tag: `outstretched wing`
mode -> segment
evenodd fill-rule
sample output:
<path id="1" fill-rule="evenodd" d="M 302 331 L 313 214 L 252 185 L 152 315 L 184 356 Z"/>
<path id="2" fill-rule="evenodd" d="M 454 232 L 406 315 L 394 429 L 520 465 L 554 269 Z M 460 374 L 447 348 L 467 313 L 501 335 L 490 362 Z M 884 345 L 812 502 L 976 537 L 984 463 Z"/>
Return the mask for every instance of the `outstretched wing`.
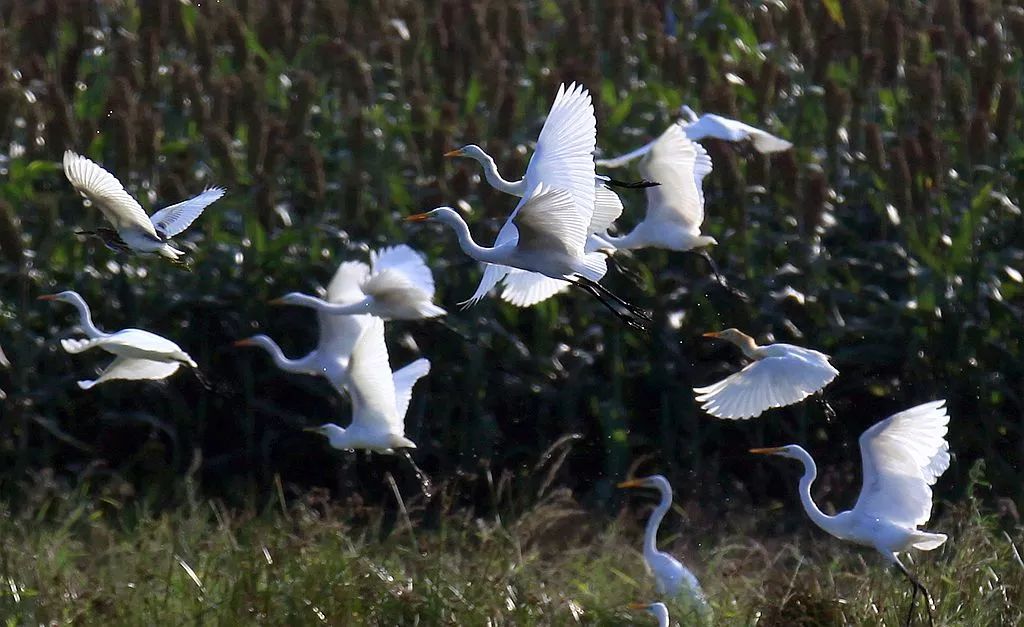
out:
<path id="1" fill-rule="evenodd" d="M 392 373 L 396 396 L 395 399 L 397 415 L 404 420 L 411 400 L 412 390 L 416 382 L 430 372 L 431 365 L 429 360 L 421 358 Z"/>
<path id="2" fill-rule="evenodd" d="M 581 215 L 571 195 L 566 190 L 551 188 L 545 185 L 538 185 L 528 200 L 521 205 L 514 219 L 515 225 L 519 232 L 517 247 L 524 254 L 534 253 L 541 254 L 554 252 L 577 256 L 581 255 L 587 236 L 587 222 L 585 216 Z"/>
<path id="3" fill-rule="evenodd" d="M 863 433 L 859 440 L 863 465 L 864 484 L 853 511 L 873 518 L 879 518 L 910 527 L 915 527 L 926 522 L 930 516 L 932 501 L 931 487 L 950 464 L 948 443 L 945 439 L 949 418 L 943 399 L 920 405 L 893 415 L 877 423 Z"/>
<path id="4" fill-rule="evenodd" d="M 138 228 L 154 238 L 158 239 L 153 223 L 137 200 L 130 195 L 113 175 L 91 160 L 68 150 L 63 155 L 63 166 L 66 176 L 78 192 L 98 207 L 110 223 L 117 229 Z"/>
<path id="5" fill-rule="evenodd" d="M 551 278 L 537 273 L 516 269 L 512 269 L 505 278 L 502 291 L 501 298 L 512 305 L 519 307 L 530 307 L 568 289 L 570 285 L 565 281 Z"/>
<path id="6" fill-rule="evenodd" d="M 427 298 L 433 298 L 435 291 L 435 285 L 431 270 L 425 262 L 422 256 L 407 245 L 398 245 L 371 252 L 372 275 L 363 287 L 363 292 L 372 293 L 371 285 L 376 277 L 387 271 L 400 274 L 406 278 L 411 285 L 424 293 Z"/>
<path id="7" fill-rule="evenodd" d="M 205 208 L 223 196 L 226 190 L 218 187 L 207 189 L 195 197 L 167 207 L 159 211 L 152 216 L 151 220 L 158 234 L 165 239 L 172 237 L 184 231 L 202 214 Z"/>
<path id="8" fill-rule="evenodd" d="M 763 153 L 770 153 L 783 151 L 792 148 L 792 143 L 762 130 L 739 121 L 712 114 L 704 114 L 696 121 L 682 126 L 686 136 L 695 141 L 707 137 L 712 137 L 728 141 L 736 142 L 748 140 L 752 141 L 756 150 Z"/>
<path id="9" fill-rule="evenodd" d="M 370 268 L 366 263 L 349 261 L 340 264 L 327 288 L 327 301 L 336 304 L 350 304 L 363 299 L 364 295 L 361 286 L 370 274 Z"/>
<path id="10" fill-rule="evenodd" d="M 97 379 L 80 381 L 77 383 L 83 391 L 108 380 L 154 380 L 163 379 L 173 374 L 180 367 L 181 363 L 176 361 L 172 362 L 156 361 L 119 356 L 101 373 Z"/>
<path id="11" fill-rule="evenodd" d="M 348 388 L 352 398 L 353 410 L 353 427 L 357 425 L 361 428 L 371 432 L 382 432 L 404 434 L 404 417 L 399 415 L 396 408 L 396 392 L 384 337 L 384 320 L 371 316 L 354 347 L 349 364 L 349 384 Z"/>
<path id="12" fill-rule="evenodd" d="M 703 147 L 687 138 L 679 124 L 673 124 L 654 142 L 653 147 L 640 163 L 639 170 L 643 177 L 661 184 L 646 189 L 647 201 L 647 217 L 654 221 L 680 224 L 694 235 L 699 235 L 704 216 L 703 178 L 712 171 L 712 161 Z"/>
<path id="13" fill-rule="evenodd" d="M 838 371 L 829 364 L 825 356 L 815 351 L 807 351 L 769 357 L 753 362 L 737 373 L 709 386 L 694 389 L 697 401 L 702 403 L 702 408 L 714 417 L 729 419 L 745 419 L 758 416 L 767 409 L 794 404 L 822 389 L 836 377 Z"/>

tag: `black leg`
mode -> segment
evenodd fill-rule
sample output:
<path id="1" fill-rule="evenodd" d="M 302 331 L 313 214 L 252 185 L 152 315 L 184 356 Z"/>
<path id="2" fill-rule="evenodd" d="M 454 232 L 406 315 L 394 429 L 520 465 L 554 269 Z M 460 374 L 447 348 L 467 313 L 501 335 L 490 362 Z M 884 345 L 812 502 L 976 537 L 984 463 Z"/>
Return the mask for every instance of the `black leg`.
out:
<path id="1" fill-rule="evenodd" d="M 599 293 L 605 297 L 613 300 L 635 316 L 648 322 L 652 321 L 651 315 L 645 310 L 622 299 L 610 291 L 599 283 L 583 277 L 578 277 L 579 281 L 587 285 L 596 293 Z"/>
<path id="2" fill-rule="evenodd" d="M 400 454 L 405 458 L 412 468 L 420 484 L 422 494 L 429 500 L 433 495 L 433 486 L 431 481 L 427 475 L 421 470 L 415 462 L 407 449 L 400 449 Z"/>
<path id="3" fill-rule="evenodd" d="M 707 262 L 717 282 L 724 288 L 732 294 L 745 302 L 749 302 L 750 299 L 748 295 L 730 285 L 723 275 L 721 274 L 717 265 L 706 249 L 700 249 L 699 253 Z"/>
<path id="4" fill-rule="evenodd" d="M 900 570 L 910 581 L 914 588 L 910 606 L 907 617 L 906 626 L 909 627 L 913 613 L 918 590 L 920 590 L 925 600 L 929 626 L 930 627 L 934 626 L 934 622 L 932 607 L 932 598 L 926 587 L 896 558 L 895 563 Z"/>
<path id="5" fill-rule="evenodd" d="M 201 372 L 198 368 L 191 368 L 192 371 L 196 378 L 203 387 L 207 390 L 213 390 L 212 382 L 204 375 Z"/>
<path id="6" fill-rule="evenodd" d="M 642 189 L 650 187 L 659 186 L 660 183 L 643 179 L 636 181 L 627 182 L 609 178 L 609 179 L 605 181 L 605 185 L 611 187 L 616 187 L 628 189 Z"/>
<path id="7" fill-rule="evenodd" d="M 594 290 L 592 281 L 581 282 L 569 280 L 570 284 L 582 290 L 595 298 L 625 324 L 630 327 L 645 333 L 648 331 L 642 323 L 637 321 L 629 312 L 624 312 L 615 307 L 612 303 L 608 302 L 599 292 Z"/>

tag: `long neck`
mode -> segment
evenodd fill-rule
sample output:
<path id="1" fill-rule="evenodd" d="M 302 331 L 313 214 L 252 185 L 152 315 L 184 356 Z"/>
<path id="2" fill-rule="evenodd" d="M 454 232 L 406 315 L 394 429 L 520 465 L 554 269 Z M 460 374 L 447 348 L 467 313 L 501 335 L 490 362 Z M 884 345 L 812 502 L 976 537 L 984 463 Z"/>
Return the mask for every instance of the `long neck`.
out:
<path id="1" fill-rule="evenodd" d="M 97 328 L 94 324 L 91 318 L 91 312 L 89 307 L 85 301 L 79 295 L 74 294 L 70 302 L 77 310 L 80 316 L 80 325 L 88 337 L 95 339 L 105 337 L 108 335 Z"/>
<path id="2" fill-rule="evenodd" d="M 525 192 L 525 180 L 521 179 L 515 182 L 504 179 L 499 172 L 495 162 L 491 156 L 485 152 L 481 151 L 479 155 L 474 155 L 474 159 L 478 161 L 483 168 L 485 178 L 490 185 L 502 192 L 522 197 Z"/>
<path id="3" fill-rule="evenodd" d="M 670 487 L 662 486 L 659 489 L 661 493 L 661 500 L 659 504 L 652 513 L 647 523 L 644 541 L 644 547 L 643 551 L 646 558 L 655 555 L 659 552 L 657 548 L 656 541 L 657 532 L 664 517 L 671 506 L 672 500 L 672 493 Z"/>
<path id="4" fill-rule="evenodd" d="M 336 315 L 352 315 L 368 313 L 372 303 L 368 297 L 354 303 L 338 304 L 340 303 L 331 303 L 316 297 L 304 294 L 297 294 L 292 297 L 295 302 L 290 304 L 309 307 L 321 312 Z"/>
<path id="5" fill-rule="evenodd" d="M 821 511 L 812 498 L 810 490 L 817 474 L 817 470 L 816 465 L 812 457 L 803 449 L 799 449 L 797 453 L 799 455 L 798 459 L 803 463 L 805 470 L 804 474 L 801 478 L 799 486 L 800 497 L 805 510 L 812 521 L 821 528 L 831 533 L 830 531 L 834 517 L 827 515 Z"/>
<path id="6" fill-rule="evenodd" d="M 759 347 L 751 337 L 744 334 L 739 337 L 732 340 L 742 351 L 745 356 L 752 359 L 757 359 L 761 357 L 758 352 Z M 813 467 L 813 460 L 810 461 Z"/>
<path id="7" fill-rule="evenodd" d="M 310 370 L 309 362 L 314 353 L 300 359 L 290 359 L 285 356 L 281 348 L 270 338 L 264 335 L 259 335 L 252 338 L 252 341 L 270 354 L 276 366 L 281 369 L 290 372 L 305 374 L 311 374 Z"/>
<path id="8" fill-rule="evenodd" d="M 644 242 L 642 242 L 638 236 L 638 230 L 636 228 L 623 236 L 618 236 L 608 235 L 603 237 L 607 242 L 613 245 L 616 250 L 627 250 L 644 246 Z"/>
<path id="9" fill-rule="evenodd" d="M 501 263 L 500 255 L 496 253 L 497 249 L 480 246 L 473 239 L 466 222 L 457 214 L 453 212 L 445 217 L 443 221 L 450 226 L 456 235 L 461 249 L 468 255 L 480 261 L 492 263 Z"/>

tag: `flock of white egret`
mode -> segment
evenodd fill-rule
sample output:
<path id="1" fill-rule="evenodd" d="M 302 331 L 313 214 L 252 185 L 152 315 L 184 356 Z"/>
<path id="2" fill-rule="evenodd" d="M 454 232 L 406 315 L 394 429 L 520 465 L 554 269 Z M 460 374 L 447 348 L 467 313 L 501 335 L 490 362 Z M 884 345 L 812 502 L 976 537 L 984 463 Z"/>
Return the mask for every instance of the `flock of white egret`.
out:
<path id="1" fill-rule="evenodd" d="M 656 247 L 685 252 L 717 243 L 701 231 L 704 214 L 703 178 L 713 170 L 710 156 L 696 140 L 709 136 L 732 141 L 750 140 L 759 152 L 790 149 L 791 143 L 745 124 L 710 114 L 699 117 L 684 106 L 685 119 L 672 124 L 655 140 L 621 157 L 595 161 L 598 131 L 590 94 L 582 85 L 561 86 L 543 126 L 524 176 L 513 182 L 502 177 L 493 159 L 477 145 L 467 145 L 445 155 L 478 160 L 491 187 L 520 198 L 491 247 L 477 243 L 459 212 L 446 206 L 406 218 L 414 222 L 436 221 L 453 229 L 463 252 L 485 265 L 479 287 L 463 304 L 472 305 L 501 285 L 500 299 L 527 308 L 574 286 L 595 298 L 629 326 L 643 330 L 651 315 L 612 293 L 600 283 L 616 250 Z M 341 263 L 322 297 L 292 292 L 271 303 L 311 308 L 317 313 L 319 340 L 316 348 L 301 358 L 290 358 L 265 334 L 239 340 L 236 345 L 262 347 L 283 371 L 323 377 L 352 404 L 352 419 L 347 429 L 330 423 L 307 429 L 325 436 L 332 447 L 408 454 L 417 445 L 405 435 L 404 419 L 415 383 L 431 371 L 431 363 L 423 357 L 393 372 L 385 342 L 384 321 L 432 318 L 447 314 L 434 300 L 434 279 L 424 257 L 404 244 L 372 252 L 368 263 L 352 259 Z M 918 590 L 925 596 L 931 622 L 931 597 L 897 555 L 911 548 L 930 550 L 942 545 L 947 536 L 917 529 L 931 516 L 931 486 L 949 465 L 945 401 L 933 401 L 895 414 L 870 427 L 860 438 L 864 482 L 854 509 L 831 516 L 820 511 L 809 493 L 817 471 L 812 457 L 798 445 L 751 450 L 800 460 L 806 469 L 800 481 L 800 498 L 811 521 L 836 538 L 875 548 L 906 575 L 915 588 L 906 620 L 911 621 Z M 693 390 L 706 413 L 721 419 L 748 419 L 772 408 L 795 404 L 824 389 L 838 374 L 826 354 L 787 344 L 757 345 L 751 337 L 733 328 L 703 335 L 735 343 L 751 363 L 724 380 Z M 101 238 L 106 245 L 120 252 L 156 254 L 181 265 L 184 253 L 170 243 L 226 192 L 215 187 L 149 216 L 114 176 L 89 159 L 67 150 L 63 162 L 65 175 L 77 191 L 100 210 L 112 227 L 79 232 Z M 73 290 L 38 298 L 69 303 L 77 309 L 85 339 L 61 339 L 63 350 L 76 354 L 98 347 L 116 356 L 97 378 L 77 382 L 83 390 L 111 380 L 165 379 L 185 364 L 200 376 L 196 362 L 178 344 L 148 331 L 132 328 L 106 334 L 93 324 L 88 304 Z M 664 477 L 659 475 L 622 482 L 620 488 L 657 488 L 662 499 L 648 521 L 642 554 L 662 599 L 682 594 L 706 603 L 698 579 L 673 556 L 656 548 L 657 529 L 672 503 L 672 487 Z M 630 232 L 620 235 L 609 233 L 624 208 L 613 187 L 645 189 L 646 215 Z M 596 172 L 596 167 L 619 168 L 638 160 L 639 183 L 624 183 Z M 665 604 L 637 604 L 668 624 Z"/>

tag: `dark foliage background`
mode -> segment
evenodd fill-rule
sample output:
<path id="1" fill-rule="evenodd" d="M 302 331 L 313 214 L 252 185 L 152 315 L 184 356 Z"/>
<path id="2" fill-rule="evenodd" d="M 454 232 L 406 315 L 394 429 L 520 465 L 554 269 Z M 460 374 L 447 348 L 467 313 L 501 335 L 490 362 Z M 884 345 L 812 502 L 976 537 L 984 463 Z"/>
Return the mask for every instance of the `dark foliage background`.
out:
<path id="1" fill-rule="evenodd" d="M 1019 205 L 1024 148 L 1019 120 L 1024 12 L 1010 3 L 966 1 L 629 2 L 624 0 L 508 3 L 500 0 L 223 2 L 7 0 L 0 9 L 0 338 L 14 368 L 0 374 L 0 477 L 9 498 L 24 478 L 47 468 L 69 481 L 115 473 L 156 498 L 180 496 L 183 475 L 197 475 L 206 493 L 259 504 L 279 483 L 289 490 L 321 484 L 371 500 L 387 498 L 379 477 L 388 469 L 413 481 L 397 460 L 334 453 L 299 427 L 347 418 L 348 408 L 323 381 L 280 373 L 262 352 L 233 350 L 231 341 L 264 330 L 295 355 L 313 347 L 316 322 L 308 310 L 265 307 L 267 299 L 324 284 L 340 260 L 363 257 L 367 248 L 406 240 L 429 255 L 450 326 L 430 322 L 389 324 L 393 366 L 427 355 L 434 370 L 417 388 L 407 422 L 419 462 L 438 482 L 529 473 L 545 449 L 568 433 L 579 433 L 558 479 L 595 504 L 607 503 L 630 464 L 669 475 L 683 500 L 736 499 L 789 494 L 794 468 L 749 458 L 748 446 L 802 442 L 819 458 L 821 498 L 843 506 L 858 486 L 857 435 L 871 423 L 897 410 L 940 396 L 949 399 L 956 462 L 940 484 L 941 494 L 954 497 L 975 460 L 983 459 L 995 494 L 1020 500 L 1024 443 L 1024 360 L 1022 354 L 1024 235 Z M 767 159 L 746 147 L 706 141 L 716 169 L 706 182 L 709 232 L 721 242 L 711 252 L 734 291 L 722 288 L 698 255 L 643 250 L 624 261 L 636 276 L 611 275 L 610 287 L 656 312 L 649 338 L 623 329 L 596 304 L 572 294 L 524 311 L 490 300 L 465 312 L 455 305 L 471 293 L 480 274 L 446 232 L 405 227 L 402 215 L 441 204 L 467 206 L 478 238 L 494 234 L 515 201 L 478 182 L 476 164 L 446 162 L 444 151 L 471 141 L 485 146 L 509 177 L 521 172 L 558 83 L 582 80 L 594 94 L 601 150 L 618 155 L 662 131 L 682 103 L 765 126 L 794 142 L 797 149 Z M 102 222 L 98 211 L 84 208 L 58 168 L 60 155 L 69 146 L 103 163 L 154 208 L 217 184 L 230 188 L 187 235 L 196 250 L 191 274 L 154 259 L 122 258 L 71 233 Z M 842 374 L 826 393 L 838 416 L 831 421 L 813 400 L 739 424 L 702 415 L 690 391 L 738 367 L 738 351 L 702 340 L 699 333 L 728 326 L 829 352 Z M 55 341 L 75 321 L 70 307 L 35 302 L 36 295 L 69 288 L 82 292 L 104 329 L 138 326 L 170 336 L 191 353 L 215 384 L 209 392 L 184 373 L 164 385 L 111 383 L 85 393 L 73 384 L 105 357 L 65 355 Z M 486 509 L 491 490 L 465 489 L 459 498 Z M 626 224 L 642 214 L 643 197 L 626 194 Z"/>

